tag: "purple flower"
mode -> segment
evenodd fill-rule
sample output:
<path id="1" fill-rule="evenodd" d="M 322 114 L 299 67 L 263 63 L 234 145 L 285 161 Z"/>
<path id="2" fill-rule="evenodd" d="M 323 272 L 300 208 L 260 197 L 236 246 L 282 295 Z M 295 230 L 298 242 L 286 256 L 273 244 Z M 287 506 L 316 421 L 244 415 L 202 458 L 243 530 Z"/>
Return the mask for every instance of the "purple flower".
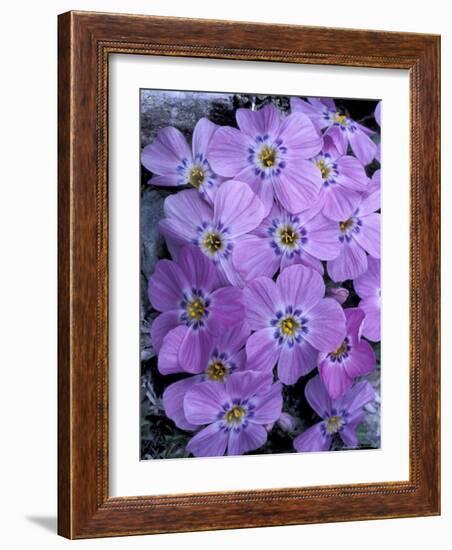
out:
<path id="1" fill-rule="evenodd" d="M 377 191 L 380 191 L 381 187 L 381 169 L 379 169 L 375 171 L 370 180 L 369 183 L 367 190 L 368 195 L 369 195 Z"/>
<path id="2" fill-rule="evenodd" d="M 200 249 L 213 263 L 219 267 L 225 281 L 238 286 L 242 283 L 232 264 L 231 257 L 237 239 L 256 228 L 261 222 L 264 216 L 263 204 L 246 183 L 231 180 L 222 184 L 215 195 L 213 206 L 206 204 L 195 190 L 187 190 L 168 197 L 164 204 L 166 219 L 160 221 L 159 228 L 167 240 L 167 244 L 173 256 L 177 256 L 179 248 L 187 243 L 191 243 Z"/>
<path id="3" fill-rule="evenodd" d="M 342 155 L 346 154 L 349 143 L 357 158 L 365 165 L 369 164 L 375 158 L 376 148 L 376 144 L 371 140 L 369 136 L 374 134 L 374 132 L 340 112 L 332 99 L 326 99 L 310 98 L 306 101 L 294 97 L 290 99 L 292 112 L 298 113 L 303 113 L 310 117 L 313 122 L 319 130 L 325 130 L 324 136 L 331 138 L 337 151 Z"/>
<path id="4" fill-rule="evenodd" d="M 240 129 L 229 127 L 221 127 L 216 133 L 211 143 L 210 154 L 211 164 L 217 173 L 228 178 L 234 178 L 248 183 L 261 199 L 265 207 L 265 213 L 269 214 L 274 196 L 287 211 L 297 213 L 310 207 L 315 201 L 322 182 L 319 173 L 308 160 L 317 154 L 322 148 L 323 140 L 308 117 L 300 113 L 295 113 L 283 118 L 277 108 L 271 105 L 267 105 L 256 111 L 245 109 L 238 109 L 236 113 L 237 123 Z"/>
<path id="5" fill-rule="evenodd" d="M 282 412 L 278 420 L 277 419 L 277 424 L 280 428 L 282 430 L 286 432 L 290 432 L 294 430 L 295 426 L 295 420 L 290 414 L 283 412 Z"/>
<path id="6" fill-rule="evenodd" d="M 244 280 L 248 281 L 259 276 L 272 277 L 280 269 L 285 269 L 288 265 L 301 264 L 310 267 L 323 274 L 323 266 L 320 260 L 328 260 L 337 257 L 341 249 L 341 245 L 337 238 L 337 224 L 312 210 L 308 210 L 298 215 L 288 213 L 275 204 L 269 215 L 258 228 L 238 241 L 234 249 L 232 258 L 234 267 Z"/>
<path id="7" fill-rule="evenodd" d="M 141 163 L 154 174 L 149 183 L 158 186 L 176 186 L 191 185 L 197 189 L 203 196 L 211 201 L 219 184 L 225 180 L 213 172 L 208 160 L 208 153 L 209 145 L 218 126 L 211 122 L 206 118 L 201 118 L 194 128 L 191 151 L 183 134 L 177 129 L 173 127 L 167 127 L 160 130 L 153 142 L 144 148 L 141 155 Z"/>
<path id="8" fill-rule="evenodd" d="M 185 416 L 192 425 L 205 426 L 188 442 L 187 450 L 195 456 L 223 456 L 225 452 L 229 455 L 239 455 L 256 449 L 262 446 L 267 440 L 267 432 L 264 426 L 276 421 L 281 414 L 282 404 L 281 386 L 278 382 L 272 385 L 269 377 L 264 374 L 250 371 L 246 371 L 232 374 L 226 381 L 225 385 L 207 381 L 194 387 L 187 392 L 184 399 Z"/>
<path id="9" fill-rule="evenodd" d="M 317 166 L 321 174 L 323 182 L 316 205 L 320 206 L 324 215 L 333 220 L 338 221 L 345 219 L 348 214 L 356 209 L 360 201 L 362 192 L 367 191 L 368 179 L 363 166 L 359 160 L 352 156 L 347 155 L 341 156 L 337 154 L 334 148 L 330 147 L 328 150 L 320 153 L 312 159 L 313 163 Z"/>
<path id="10" fill-rule="evenodd" d="M 376 121 L 379 126 L 381 127 L 381 100 L 377 105 L 375 110 L 374 115 Z"/>
<path id="11" fill-rule="evenodd" d="M 251 335 L 246 344 L 247 364 L 249 369 L 269 371 L 278 363 L 278 377 L 284 384 L 294 384 L 301 376 L 306 374 L 316 367 L 318 351 L 326 352 L 340 345 L 345 335 L 345 317 L 341 307 L 334 299 L 324 299 L 325 286 L 321 275 L 315 271 L 301 265 L 295 265 L 287 268 L 280 274 L 276 282 L 266 277 L 259 277 L 251 281 L 244 290 L 247 320 L 255 333 Z"/>
<path id="12" fill-rule="evenodd" d="M 381 127 L 381 100 L 377 105 L 374 114 L 375 119 L 378 125 Z M 375 154 L 375 158 L 380 162 L 381 162 L 381 143 L 378 143 L 377 148 L 377 150 Z"/>
<path id="13" fill-rule="evenodd" d="M 165 337 L 158 358 L 158 370 L 165 375 L 180 373 L 190 373 L 191 375 L 168 386 L 165 390 L 162 397 L 164 408 L 167 416 L 172 419 L 179 428 L 186 430 L 194 430 L 198 427 L 189 423 L 185 417 L 183 402 L 186 392 L 195 385 L 208 380 L 223 384 L 233 372 L 245 370 L 246 360 L 244 347 L 250 332 L 249 325 L 245 322 L 231 329 L 222 331 L 221 334 L 211 340 L 205 363 L 200 363 L 191 371 L 187 371 L 187 366 L 184 361 L 179 360 L 180 347 L 183 341 L 185 330 L 184 326 L 177 327 Z"/>
<path id="14" fill-rule="evenodd" d="M 359 306 L 365 313 L 365 317 L 361 328 L 361 332 L 364 337 L 372 341 L 376 342 L 380 341 L 380 316 L 381 300 L 380 277 L 380 260 L 370 257 L 368 259 L 368 270 L 362 275 L 354 280 L 353 283 L 355 290 L 361 299 Z"/>
<path id="15" fill-rule="evenodd" d="M 305 393 L 307 401 L 317 414 L 321 417 L 322 421 L 316 424 L 295 438 L 294 447 L 299 452 L 314 452 L 330 450 L 334 438 L 337 433 L 347 447 L 354 448 L 358 446 L 358 442 L 356 434 L 356 429 L 363 419 L 365 415 L 363 407 L 375 399 L 375 394 L 369 382 L 363 381 L 356 384 L 339 399 L 332 400 L 328 394 L 319 376 L 316 376 L 307 383 Z"/>
<path id="16" fill-rule="evenodd" d="M 331 287 L 326 289 L 325 297 L 329 297 L 334 299 L 341 305 L 345 303 L 348 298 L 349 294 L 349 292 L 346 288 L 340 287 Z"/>
<path id="17" fill-rule="evenodd" d="M 151 328 L 151 336 L 154 348 L 159 352 L 164 337 L 180 324 L 183 328 L 182 340 L 179 350 L 179 360 L 184 363 L 186 372 L 197 372 L 198 365 L 206 360 L 212 338 L 225 329 L 231 328 L 243 322 L 244 309 L 241 289 L 234 287 L 221 288 L 221 281 L 214 265 L 194 247 L 189 246 L 182 249 L 177 262 L 164 259 L 157 262 L 154 274 L 149 278 L 148 293 L 152 306 L 162 313 L 153 322 Z"/>
<path id="18" fill-rule="evenodd" d="M 363 376 L 368 374 L 375 368 L 376 362 L 374 351 L 368 342 L 360 339 L 360 329 L 365 316 L 364 311 L 358 308 L 349 308 L 344 310 L 346 321 L 346 336 L 340 345 L 332 351 L 319 355 L 319 374 L 329 395 L 334 399 L 339 397 L 352 387 L 354 379 L 359 376 Z"/>
<path id="19" fill-rule="evenodd" d="M 362 199 L 354 213 L 344 220 L 339 222 L 337 226 L 337 236 L 342 245 L 340 253 L 335 259 L 328 261 L 327 266 L 328 273 L 333 281 L 338 282 L 358 277 L 368 269 L 368 260 L 366 252 L 376 258 L 380 258 L 380 214 L 375 212 L 380 209 L 380 193 L 377 191 Z"/>

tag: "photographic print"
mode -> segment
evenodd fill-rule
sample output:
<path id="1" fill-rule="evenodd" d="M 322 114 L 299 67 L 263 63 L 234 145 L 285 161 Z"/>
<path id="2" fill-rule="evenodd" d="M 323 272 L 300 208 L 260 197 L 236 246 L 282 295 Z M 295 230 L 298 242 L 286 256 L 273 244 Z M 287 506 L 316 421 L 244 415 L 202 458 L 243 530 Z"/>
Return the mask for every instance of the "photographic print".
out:
<path id="1" fill-rule="evenodd" d="M 375 99 L 292 97 L 260 94 L 177 91 L 142 89 L 140 93 L 140 138 L 141 184 L 140 212 L 141 398 L 140 402 L 141 460 L 156 459 L 378 449 L 380 445 L 380 123 L 380 101 Z"/>

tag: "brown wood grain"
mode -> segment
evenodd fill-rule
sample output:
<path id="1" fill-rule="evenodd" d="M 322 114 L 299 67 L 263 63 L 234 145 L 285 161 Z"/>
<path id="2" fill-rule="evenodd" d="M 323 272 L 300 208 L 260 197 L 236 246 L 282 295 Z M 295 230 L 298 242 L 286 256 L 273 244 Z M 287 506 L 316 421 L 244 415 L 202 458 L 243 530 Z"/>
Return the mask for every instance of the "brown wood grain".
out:
<path id="1" fill-rule="evenodd" d="M 440 37 L 431 35 L 246 23 L 76 12 L 59 15 L 59 183 L 59 310 L 58 331 L 59 383 L 58 387 L 59 409 L 58 533 L 73 538 L 217 529 L 429 515 L 440 514 L 439 366 L 440 264 L 439 254 L 440 206 L 439 85 Z M 144 497 L 108 497 L 108 170 L 108 56 L 113 53 L 200 57 L 408 69 L 410 73 L 411 128 L 410 315 L 410 480 L 388 483 Z"/>

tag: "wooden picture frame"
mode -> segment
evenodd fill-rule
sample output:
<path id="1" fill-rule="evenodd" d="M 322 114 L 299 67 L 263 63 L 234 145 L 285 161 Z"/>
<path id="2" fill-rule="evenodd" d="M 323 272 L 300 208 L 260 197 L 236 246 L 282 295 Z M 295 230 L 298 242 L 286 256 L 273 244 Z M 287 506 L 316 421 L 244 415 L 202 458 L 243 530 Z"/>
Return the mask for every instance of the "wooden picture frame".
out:
<path id="1" fill-rule="evenodd" d="M 80 538 L 389 518 L 436 515 L 440 513 L 440 214 L 440 37 L 432 35 L 245 23 L 82 12 L 69 12 L 59 16 L 58 175 L 59 242 L 58 247 L 58 282 L 59 304 L 58 331 L 58 456 L 58 533 L 69 538 Z M 410 74 L 411 143 L 410 222 L 410 432 L 409 481 L 216 493 L 137 497 L 110 497 L 108 489 L 108 133 L 108 73 L 110 53 L 269 61 L 340 66 L 406 69 Z"/>

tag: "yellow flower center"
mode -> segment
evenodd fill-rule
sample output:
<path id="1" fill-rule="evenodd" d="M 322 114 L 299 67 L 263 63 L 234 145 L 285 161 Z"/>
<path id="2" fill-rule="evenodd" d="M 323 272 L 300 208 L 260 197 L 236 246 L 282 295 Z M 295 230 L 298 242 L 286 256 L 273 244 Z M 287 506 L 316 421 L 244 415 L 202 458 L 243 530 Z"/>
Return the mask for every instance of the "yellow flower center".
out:
<path id="1" fill-rule="evenodd" d="M 204 237 L 203 242 L 204 247 L 211 253 L 215 253 L 219 251 L 222 247 L 223 244 L 220 235 L 217 233 L 212 233 L 214 232 L 210 233 L 209 233 Z"/>
<path id="2" fill-rule="evenodd" d="M 348 219 L 349 220 L 339 222 L 339 227 L 341 232 L 344 233 L 353 226 L 353 220 L 352 218 Z"/>
<path id="3" fill-rule="evenodd" d="M 194 187 L 198 190 L 199 188 L 203 182 L 205 177 L 205 172 L 198 166 L 194 166 L 191 170 L 189 177 L 189 183 Z"/>
<path id="4" fill-rule="evenodd" d="M 285 245 L 293 248 L 296 244 L 298 240 L 298 234 L 294 229 L 294 228 L 288 225 L 283 227 L 280 230 L 280 236 L 281 242 Z"/>
<path id="5" fill-rule="evenodd" d="M 190 318 L 197 321 L 201 320 L 204 317 L 205 313 L 205 308 L 203 303 L 200 298 L 196 298 L 190 302 L 187 306 L 187 312 Z"/>
<path id="6" fill-rule="evenodd" d="M 331 434 L 337 433 L 343 425 L 343 422 L 342 417 L 338 416 L 332 416 L 326 420 L 326 428 L 328 433 Z"/>
<path id="7" fill-rule="evenodd" d="M 331 170 L 331 168 L 326 164 L 325 160 L 321 159 L 319 159 L 316 163 L 316 165 L 319 169 L 321 173 L 322 179 L 326 180 L 330 176 Z"/>
<path id="8" fill-rule="evenodd" d="M 334 121 L 339 124 L 344 125 L 347 119 L 346 115 L 341 114 L 340 112 L 336 112 L 334 116 Z"/>
<path id="9" fill-rule="evenodd" d="M 294 336 L 300 325 L 299 324 L 293 317 L 287 317 L 280 322 L 280 326 L 281 332 L 285 335 L 290 337 Z"/>
<path id="10" fill-rule="evenodd" d="M 226 413 L 225 418 L 226 420 L 229 424 L 234 423 L 239 423 L 245 415 L 246 413 L 245 409 L 243 407 L 236 405 Z"/>
<path id="11" fill-rule="evenodd" d="M 348 348 L 348 344 L 346 340 L 344 340 L 340 346 L 334 351 L 329 354 L 337 358 L 340 357 L 347 352 Z"/>
<path id="12" fill-rule="evenodd" d="M 276 160 L 276 156 L 275 151 L 272 147 L 265 146 L 260 153 L 259 158 L 261 162 L 264 167 L 271 167 L 275 164 Z"/>
<path id="13" fill-rule="evenodd" d="M 206 375 L 210 380 L 222 382 L 225 378 L 228 372 L 228 370 L 224 364 L 220 361 L 215 361 L 214 363 L 210 364 L 206 371 Z"/>

